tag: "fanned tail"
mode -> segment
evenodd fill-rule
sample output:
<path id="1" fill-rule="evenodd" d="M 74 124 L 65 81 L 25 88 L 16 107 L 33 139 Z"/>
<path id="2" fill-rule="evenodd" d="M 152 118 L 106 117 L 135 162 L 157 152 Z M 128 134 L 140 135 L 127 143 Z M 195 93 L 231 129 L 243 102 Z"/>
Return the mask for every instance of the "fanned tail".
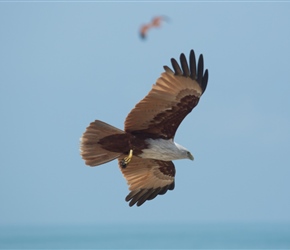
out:
<path id="1" fill-rule="evenodd" d="M 121 154 L 116 152 L 112 152 L 105 149 L 98 143 L 103 138 L 112 135 L 120 134 L 124 134 L 124 131 L 121 130 L 103 122 L 98 120 L 96 120 L 89 125 L 80 140 L 81 142 L 80 149 L 82 158 L 85 160 L 85 164 L 91 166 L 97 166 L 113 160 L 119 157 Z"/>

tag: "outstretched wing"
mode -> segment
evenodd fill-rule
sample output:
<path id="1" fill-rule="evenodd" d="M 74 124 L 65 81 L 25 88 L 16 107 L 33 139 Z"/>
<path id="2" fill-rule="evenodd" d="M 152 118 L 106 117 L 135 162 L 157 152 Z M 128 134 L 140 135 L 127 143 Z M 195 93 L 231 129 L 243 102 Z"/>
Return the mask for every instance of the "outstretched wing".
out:
<path id="1" fill-rule="evenodd" d="M 151 22 L 146 24 L 142 25 L 139 32 L 141 37 L 141 38 L 145 39 L 147 36 L 148 31 L 152 28 L 155 27 L 159 27 L 161 26 L 161 22 L 163 21 L 167 21 L 170 19 L 166 16 L 157 16 L 153 18 Z"/>
<path id="2" fill-rule="evenodd" d="M 174 72 L 168 67 L 164 66 L 165 71 L 161 75 L 146 97 L 137 104 L 128 115 L 125 121 L 125 131 L 134 134 L 150 134 L 157 137 L 167 139 L 173 138 L 179 125 L 186 116 L 198 103 L 200 97 L 204 92 L 206 88 L 208 79 L 208 70 L 203 71 L 203 58 L 202 54 L 199 56 L 197 69 L 194 51 L 191 49 L 189 65 L 184 54 L 180 54 L 180 59 L 181 69 L 180 67 L 175 59 L 171 59 Z"/>
<path id="3" fill-rule="evenodd" d="M 175 169 L 174 164 L 170 161 L 162 161 L 150 159 L 145 159 L 133 156 L 129 164 L 124 168 L 121 166 L 120 161 L 124 158 L 119 158 L 119 162 L 119 166 L 123 174 L 126 179 L 129 186 L 130 193 L 126 196 L 126 201 L 129 202 L 129 206 L 134 206 L 132 205 L 137 204 L 137 206 L 141 206 L 145 201 L 154 199 L 158 195 L 164 194 L 169 190 L 174 190 L 174 183 Z"/>

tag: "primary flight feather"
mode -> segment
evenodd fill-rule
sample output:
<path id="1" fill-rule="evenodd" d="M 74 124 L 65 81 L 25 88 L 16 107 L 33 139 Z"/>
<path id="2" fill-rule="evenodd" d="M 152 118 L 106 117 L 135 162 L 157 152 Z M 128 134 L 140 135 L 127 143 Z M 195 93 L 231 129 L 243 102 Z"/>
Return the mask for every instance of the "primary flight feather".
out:
<path id="1" fill-rule="evenodd" d="M 153 86 L 149 93 L 133 108 L 126 118 L 124 131 L 98 120 L 94 121 L 89 125 L 81 138 L 81 155 L 87 165 L 92 166 L 97 166 L 118 158 L 119 166 L 128 183 L 130 192 L 126 198 L 130 206 L 136 205 L 141 206 L 145 201 L 154 199 L 158 195 L 164 194 L 169 190 L 173 190 L 175 181 L 175 168 L 172 161 L 178 159 L 188 159 L 193 160 L 192 154 L 184 147 L 174 142 L 174 138 L 177 128 L 186 116 L 198 103 L 201 96 L 204 92 L 206 88 L 208 80 L 208 70 L 203 71 L 203 55 L 199 56 L 197 67 L 194 51 L 191 49 L 188 63 L 184 54 L 180 54 L 180 66 L 175 59 L 171 59 L 173 70 L 164 65 L 164 71 Z"/>

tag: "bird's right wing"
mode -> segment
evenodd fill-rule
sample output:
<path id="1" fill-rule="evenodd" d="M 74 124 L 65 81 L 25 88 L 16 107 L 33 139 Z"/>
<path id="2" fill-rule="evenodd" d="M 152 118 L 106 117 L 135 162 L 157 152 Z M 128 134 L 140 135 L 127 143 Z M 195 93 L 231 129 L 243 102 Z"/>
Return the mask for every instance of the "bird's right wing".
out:
<path id="1" fill-rule="evenodd" d="M 184 54 L 180 54 L 180 62 L 181 68 L 175 59 L 171 59 L 172 64 L 174 71 L 164 65 L 165 72 L 160 77 L 145 98 L 136 105 L 128 115 L 125 121 L 125 131 L 134 134 L 148 134 L 155 135 L 160 138 L 168 139 L 172 139 L 174 136 L 178 127 L 187 114 L 198 104 L 200 97 L 206 89 L 208 78 L 208 71 L 203 72 L 203 57 L 201 54 L 198 61 L 198 65 L 196 68 L 196 63 L 194 51 L 191 49 L 189 65 Z"/>

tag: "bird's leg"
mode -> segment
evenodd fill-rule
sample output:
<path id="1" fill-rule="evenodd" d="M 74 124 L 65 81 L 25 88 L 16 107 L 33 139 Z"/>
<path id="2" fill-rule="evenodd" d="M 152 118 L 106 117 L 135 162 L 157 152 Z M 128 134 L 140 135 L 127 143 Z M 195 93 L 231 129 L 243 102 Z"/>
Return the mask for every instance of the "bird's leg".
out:
<path id="1" fill-rule="evenodd" d="M 134 150 L 130 149 L 129 154 L 128 156 L 123 159 L 122 158 L 121 164 L 122 168 L 126 168 L 130 161 L 131 161 L 133 155 L 133 151 Z"/>

